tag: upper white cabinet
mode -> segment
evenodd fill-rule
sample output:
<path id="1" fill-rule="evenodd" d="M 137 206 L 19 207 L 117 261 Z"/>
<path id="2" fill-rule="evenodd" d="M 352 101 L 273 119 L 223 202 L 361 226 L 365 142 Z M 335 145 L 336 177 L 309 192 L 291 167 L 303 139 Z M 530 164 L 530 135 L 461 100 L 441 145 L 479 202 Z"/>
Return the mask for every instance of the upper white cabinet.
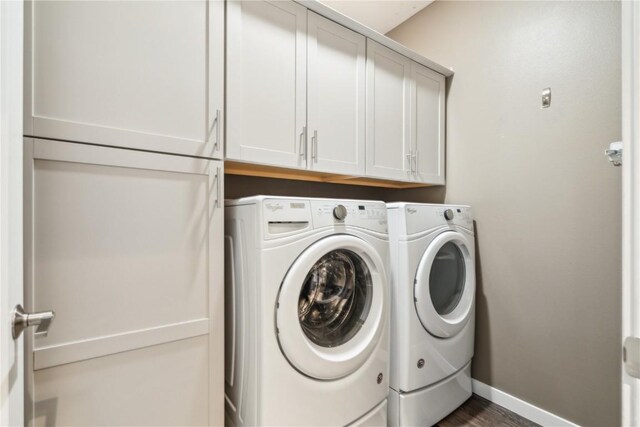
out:
<path id="1" fill-rule="evenodd" d="M 412 153 L 415 157 L 413 174 L 415 179 L 420 182 L 434 184 L 445 184 L 444 168 L 445 162 L 445 80 L 444 76 L 416 63 L 412 63 L 411 114 L 411 129 Z"/>
<path id="2" fill-rule="evenodd" d="M 444 184 L 445 138 L 445 77 L 369 39 L 367 57 L 367 162 L 366 175 L 370 177 L 433 184 Z"/>
<path id="3" fill-rule="evenodd" d="M 367 118 L 366 175 L 371 177 L 396 180 L 408 180 L 412 178 L 411 169 L 412 159 L 409 116 L 410 118 L 411 60 L 369 39 L 367 46 Z"/>
<path id="4" fill-rule="evenodd" d="M 229 1 L 227 5 L 227 159 L 340 174 L 365 174 L 366 37 L 318 15 L 291 1 Z"/>
<path id="5" fill-rule="evenodd" d="M 25 135 L 198 156 L 220 158 L 223 152 L 224 24 L 224 2 L 219 0 L 175 1 L 38 1 L 25 3 Z"/>
<path id="6" fill-rule="evenodd" d="M 296 168 L 306 168 L 306 122 L 307 8 L 291 1 L 261 1 L 228 1 L 227 6 L 227 137 L 226 158 Z"/>
<path id="7" fill-rule="evenodd" d="M 365 171 L 365 160 L 366 44 L 365 37 L 314 13 L 308 12 L 308 111 L 309 152 L 308 159 L 309 169 L 342 174 L 363 175 Z"/>

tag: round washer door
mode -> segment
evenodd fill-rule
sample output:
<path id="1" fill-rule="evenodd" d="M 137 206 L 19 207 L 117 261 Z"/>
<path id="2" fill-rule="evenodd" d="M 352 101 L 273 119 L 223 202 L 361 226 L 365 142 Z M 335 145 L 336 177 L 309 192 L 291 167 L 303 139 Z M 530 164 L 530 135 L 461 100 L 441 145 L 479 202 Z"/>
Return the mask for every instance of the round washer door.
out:
<path id="1" fill-rule="evenodd" d="M 283 353 L 290 363 L 299 371 L 313 378 L 328 380 L 344 377 L 361 367 L 377 344 L 385 322 L 387 282 L 382 260 L 375 249 L 362 239 L 346 235 L 336 235 L 322 239 L 305 250 L 292 265 L 282 283 L 276 306 L 276 323 L 278 340 Z"/>
<path id="2" fill-rule="evenodd" d="M 428 332 L 437 337 L 448 338 L 458 333 L 465 325 L 470 317 L 475 297 L 475 267 L 469 240 L 461 233 L 450 231 L 438 235 L 427 248 L 418 266 L 414 290 L 414 300 L 418 316 L 423 326 Z"/>

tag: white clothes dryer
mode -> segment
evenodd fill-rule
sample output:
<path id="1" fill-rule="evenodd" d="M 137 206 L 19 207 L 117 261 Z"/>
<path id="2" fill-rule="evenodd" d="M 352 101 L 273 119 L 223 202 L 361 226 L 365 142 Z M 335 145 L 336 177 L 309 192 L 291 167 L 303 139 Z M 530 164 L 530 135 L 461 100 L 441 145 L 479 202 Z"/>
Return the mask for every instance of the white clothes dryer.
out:
<path id="1" fill-rule="evenodd" d="M 388 385 L 389 347 L 388 323 L 390 291 L 387 277 L 388 257 L 387 210 L 384 202 L 273 197 L 258 196 L 227 202 L 225 212 L 225 278 L 226 399 L 225 412 L 227 425 L 244 426 L 316 426 L 373 425 L 386 426 Z"/>
<path id="2" fill-rule="evenodd" d="M 432 425 L 453 411 L 471 396 L 470 366 L 474 349 L 475 309 L 475 248 L 472 209 L 465 206 L 401 203 L 390 203 L 388 208 L 392 287 L 391 330 L 391 357 L 389 411 L 389 425 Z"/>

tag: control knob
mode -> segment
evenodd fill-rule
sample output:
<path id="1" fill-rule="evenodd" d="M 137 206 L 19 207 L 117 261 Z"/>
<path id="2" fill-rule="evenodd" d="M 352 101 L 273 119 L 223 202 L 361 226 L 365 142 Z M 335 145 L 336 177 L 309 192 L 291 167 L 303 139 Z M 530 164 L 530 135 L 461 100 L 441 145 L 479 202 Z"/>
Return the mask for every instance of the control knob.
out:
<path id="1" fill-rule="evenodd" d="M 453 219 L 454 217 L 454 213 L 452 209 L 447 209 L 444 211 L 444 215 L 445 219 L 449 221 Z"/>
<path id="2" fill-rule="evenodd" d="M 345 206 L 340 204 L 333 209 L 333 214 L 334 216 L 337 220 L 342 221 L 346 218 L 347 214 L 347 210 Z"/>

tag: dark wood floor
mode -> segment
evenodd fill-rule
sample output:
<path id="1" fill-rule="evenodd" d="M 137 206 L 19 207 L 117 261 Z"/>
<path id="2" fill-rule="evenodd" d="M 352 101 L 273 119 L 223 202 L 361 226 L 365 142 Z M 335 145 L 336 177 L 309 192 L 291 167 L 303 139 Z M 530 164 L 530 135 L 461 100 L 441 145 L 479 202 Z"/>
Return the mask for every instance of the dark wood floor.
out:
<path id="1" fill-rule="evenodd" d="M 481 397 L 473 394 L 471 398 L 455 411 L 436 425 L 438 427 L 459 427 L 463 426 L 476 427 L 496 427 L 500 426 L 509 427 L 540 427 L 539 425 Z"/>

